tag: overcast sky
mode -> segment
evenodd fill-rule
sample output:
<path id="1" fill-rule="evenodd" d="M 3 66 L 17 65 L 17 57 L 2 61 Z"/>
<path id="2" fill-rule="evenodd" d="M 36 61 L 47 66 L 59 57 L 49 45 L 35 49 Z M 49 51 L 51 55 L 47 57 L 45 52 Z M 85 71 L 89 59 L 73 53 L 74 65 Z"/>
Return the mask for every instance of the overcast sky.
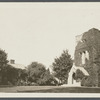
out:
<path id="1" fill-rule="evenodd" d="M 64 50 L 68 49 L 70 54 L 72 55 L 72 59 L 74 57 L 75 41 L 75 36 L 83 33 L 94 27 L 95 28 L 100 29 L 100 3 L 0 3 L 0 48 L 4 50 L 8 53 L 8 59 L 14 59 L 17 63 L 27 65 L 31 63 L 33 61 L 37 61 L 44 64 L 45 66 L 49 67 L 52 63 L 53 62 L 55 57 L 59 57 L 63 50 Z"/>

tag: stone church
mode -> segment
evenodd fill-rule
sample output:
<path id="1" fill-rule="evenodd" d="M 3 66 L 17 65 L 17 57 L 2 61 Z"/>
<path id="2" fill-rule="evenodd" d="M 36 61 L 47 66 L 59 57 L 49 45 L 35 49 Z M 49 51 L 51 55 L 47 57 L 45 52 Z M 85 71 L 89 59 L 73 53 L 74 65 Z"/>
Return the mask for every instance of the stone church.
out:
<path id="1" fill-rule="evenodd" d="M 86 79 L 85 77 L 84 82 L 84 83 L 88 84 L 89 81 L 91 82 L 89 84 L 92 84 L 94 86 L 99 86 L 100 84 L 100 78 L 99 71 L 100 67 L 99 69 L 100 65 L 99 67 L 100 57 L 99 59 L 100 55 L 100 31 L 97 29 L 93 28 L 84 33 L 80 35 L 76 36 L 76 44 L 74 56 L 74 64 L 72 68 L 69 73 L 68 82 L 69 85 L 77 86 L 81 86 L 81 83 L 82 81 L 77 82 L 74 78 L 73 80 L 73 75 L 76 71 L 78 69 L 82 71 L 87 78 L 88 76 L 88 79 Z M 85 78 L 86 80 L 86 81 L 85 83 Z"/>

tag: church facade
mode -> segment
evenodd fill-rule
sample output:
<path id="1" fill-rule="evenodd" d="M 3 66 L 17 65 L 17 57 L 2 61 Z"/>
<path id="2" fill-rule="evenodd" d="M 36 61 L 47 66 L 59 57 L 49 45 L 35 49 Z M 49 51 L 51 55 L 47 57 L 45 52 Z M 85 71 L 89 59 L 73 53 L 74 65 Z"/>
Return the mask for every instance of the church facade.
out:
<path id="1" fill-rule="evenodd" d="M 77 69 L 81 70 L 86 77 L 87 77 L 89 78 L 85 80 L 84 78 L 84 83 L 86 83 L 87 85 L 88 81 L 88 80 L 92 82 L 89 82 L 94 86 L 99 86 L 100 82 L 99 83 L 100 79 L 99 70 L 100 65 L 99 67 L 100 47 L 100 31 L 97 29 L 93 28 L 88 31 L 80 35 L 76 36 L 76 44 L 74 56 L 74 64 L 72 68 L 69 73 L 68 82 L 68 84 L 72 85 L 76 85 L 81 86 L 81 81 L 77 82 L 77 81 L 73 79 L 73 75 L 76 71 Z"/>

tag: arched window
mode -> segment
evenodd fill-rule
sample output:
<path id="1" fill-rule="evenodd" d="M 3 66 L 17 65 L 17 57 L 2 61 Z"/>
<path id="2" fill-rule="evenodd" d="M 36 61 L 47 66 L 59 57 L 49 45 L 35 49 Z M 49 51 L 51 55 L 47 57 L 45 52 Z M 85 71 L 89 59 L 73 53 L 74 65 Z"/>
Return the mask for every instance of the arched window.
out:
<path id="1" fill-rule="evenodd" d="M 82 64 L 85 64 L 85 53 L 87 52 L 83 51 L 82 54 Z"/>

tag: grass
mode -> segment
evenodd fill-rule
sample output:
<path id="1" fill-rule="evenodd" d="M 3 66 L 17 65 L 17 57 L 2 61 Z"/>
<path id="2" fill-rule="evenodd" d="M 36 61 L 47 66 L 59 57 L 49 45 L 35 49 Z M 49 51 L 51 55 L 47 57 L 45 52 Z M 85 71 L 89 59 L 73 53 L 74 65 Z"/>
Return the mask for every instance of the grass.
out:
<path id="1" fill-rule="evenodd" d="M 46 89 L 38 90 L 34 90 L 20 91 L 17 92 L 30 92 L 33 93 L 31 92 L 36 93 L 100 93 L 100 88 L 95 88 L 81 87 L 59 87 L 57 88 Z"/>
<path id="2" fill-rule="evenodd" d="M 93 88 L 95 87 L 69 87 L 55 86 L 18 86 L 14 87 L 0 87 L 0 92 L 3 93 L 100 93 L 100 88 L 95 88 L 97 87 Z"/>

